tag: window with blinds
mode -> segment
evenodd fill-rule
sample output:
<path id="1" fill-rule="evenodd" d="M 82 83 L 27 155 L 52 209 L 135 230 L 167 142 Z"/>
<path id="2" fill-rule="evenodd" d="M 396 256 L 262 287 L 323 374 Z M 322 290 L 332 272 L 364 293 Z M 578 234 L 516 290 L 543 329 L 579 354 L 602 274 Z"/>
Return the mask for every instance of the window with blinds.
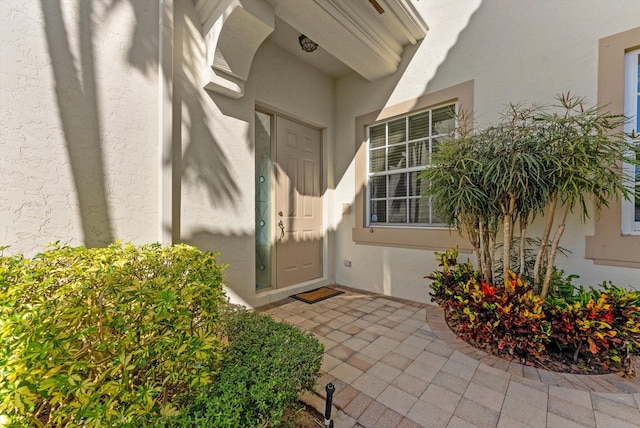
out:
<path id="1" fill-rule="evenodd" d="M 420 172 L 431 166 L 433 154 L 437 152 L 439 146 L 446 138 L 453 138 L 456 125 L 455 115 L 456 105 L 450 104 L 372 125 L 368 129 L 368 172 L 367 211 L 368 225 L 412 225 L 439 226 L 444 224 L 435 216 L 431 199 L 422 197 L 427 183 L 420 178 Z"/>
<path id="2" fill-rule="evenodd" d="M 629 119 L 625 124 L 625 132 L 629 137 L 636 149 L 634 154 L 637 160 L 640 152 L 640 49 L 625 53 L 625 89 L 624 108 L 625 114 Z M 627 201 L 623 201 L 622 218 L 622 230 L 623 234 L 640 234 L 640 198 L 636 196 Z M 635 195 L 640 195 L 640 165 L 625 164 L 624 168 L 626 175 L 631 182 L 627 184 L 635 190 Z"/>

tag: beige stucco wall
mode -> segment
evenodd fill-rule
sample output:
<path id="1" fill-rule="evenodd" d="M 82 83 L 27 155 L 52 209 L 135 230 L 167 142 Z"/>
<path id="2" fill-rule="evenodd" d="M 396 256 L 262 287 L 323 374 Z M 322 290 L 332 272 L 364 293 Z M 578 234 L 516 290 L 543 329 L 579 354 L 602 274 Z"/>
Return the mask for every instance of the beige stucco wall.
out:
<path id="1" fill-rule="evenodd" d="M 584 1 L 580 0 L 523 2 L 505 0 L 453 2 L 437 1 L 413 1 L 429 26 L 429 32 L 420 45 L 406 50 L 400 72 L 393 76 L 371 83 L 352 75 L 337 81 L 335 174 L 336 180 L 335 204 L 351 202 L 355 199 L 354 118 L 372 111 L 395 105 L 470 80 L 474 82 L 474 118 L 479 127 L 495 121 L 508 102 L 550 103 L 556 94 L 569 91 L 584 96 L 592 103 L 596 102 L 598 39 L 638 26 L 640 3 L 633 0 L 624 0 L 611 4 L 596 0 Z M 340 283 L 418 300 L 428 301 L 425 275 L 437 268 L 432 251 L 354 244 L 351 235 L 355 222 L 353 209 L 350 215 L 342 216 L 336 231 L 336 280 Z M 572 218 L 561 244 L 573 253 L 567 258 L 559 257 L 557 264 L 571 273 L 579 273 L 583 284 L 595 284 L 609 279 L 621 285 L 631 284 L 640 289 L 639 270 L 594 265 L 592 260 L 585 259 L 585 236 L 593 234 L 593 220 L 581 225 L 578 218 Z M 351 268 L 343 266 L 344 259 L 351 260 Z"/>
<path id="2" fill-rule="evenodd" d="M 32 255 L 54 240 L 72 244 L 101 245 L 116 239 L 141 243 L 157 241 L 157 84 L 158 6 L 156 2 L 132 0 L 116 3 L 112 9 L 99 2 L 87 2 L 81 10 L 76 1 L 34 2 L 0 2 L 0 11 L 0 178 L 0 245 L 11 246 L 4 252 Z"/>
<path id="3" fill-rule="evenodd" d="M 535 4 L 505 0 L 452 2 L 441 0 L 413 1 L 431 29 L 419 45 L 407 47 L 398 73 L 370 83 L 352 72 L 338 79 L 329 78 L 267 39 L 254 56 L 243 97 L 237 100 L 203 90 L 209 68 L 206 42 L 192 0 L 176 0 L 170 17 L 174 39 L 163 51 L 173 55 L 173 66 L 163 71 L 170 80 L 159 82 L 158 3 L 139 0 L 118 1 L 112 9 L 93 3 L 94 10 L 78 9 L 75 1 L 0 3 L 0 43 L 2 50 L 0 75 L 0 245 L 11 245 L 9 252 L 34 253 L 53 240 L 98 246 L 117 239 L 141 243 L 161 240 L 160 221 L 174 241 L 183 241 L 222 253 L 220 261 L 230 263 L 225 279 L 237 299 L 254 306 L 283 298 L 297 289 L 255 293 L 254 253 L 254 110 L 257 105 L 322 129 L 324 172 L 324 277 L 297 290 L 335 281 L 347 285 L 427 302 L 426 274 L 437 267 L 431 250 L 354 244 L 353 240 L 355 187 L 355 118 L 473 80 L 474 117 L 479 127 L 495 120 L 507 102 L 550 102 L 556 93 L 570 91 L 596 101 L 598 39 L 638 26 L 640 3 L 634 0 L 621 0 L 612 7 L 599 0 L 541 0 Z M 557 263 L 568 271 L 581 273 L 583 283 L 592 284 L 608 279 L 620 284 L 638 284 L 638 270 L 600 266 L 585 258 L 585 237 L 594 233 L 593 221 L 582 225 L 573 218 L 561 244 L 573 253 Z M 173 169 L 172 189 L 163 193 L 172 221 L 159 215 L 160 170 Z M 171 165 L 159 160 L 160 141 L 174 145 Z M 160 82 L 171 96 L 169 108 L 159 112 Z"/>

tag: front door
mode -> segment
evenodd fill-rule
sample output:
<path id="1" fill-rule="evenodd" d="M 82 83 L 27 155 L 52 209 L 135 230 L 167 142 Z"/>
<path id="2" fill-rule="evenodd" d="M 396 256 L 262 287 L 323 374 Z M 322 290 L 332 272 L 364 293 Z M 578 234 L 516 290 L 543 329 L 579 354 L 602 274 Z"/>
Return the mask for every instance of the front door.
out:
<path id="1" fill-rule="evenodd" d="M 275 233 L 276 287 L 280 288 L 322 277 L 322 241 L 323 237 L 322 222 L 322 165 L 321 136 L 320 131 L 278 116 L 276 116 L 276 147 L 274 160 L 275 206 Z"/>

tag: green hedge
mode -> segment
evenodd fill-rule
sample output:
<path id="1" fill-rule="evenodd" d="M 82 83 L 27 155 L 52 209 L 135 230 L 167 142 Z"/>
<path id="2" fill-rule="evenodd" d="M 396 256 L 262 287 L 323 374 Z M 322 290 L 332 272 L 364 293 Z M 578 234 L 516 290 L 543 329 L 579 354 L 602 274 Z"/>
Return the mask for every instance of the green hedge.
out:
<path id="1" fill-rule="evenodd" d="M 173 424 L 177 426 L 226 427 L 232 428 L 239 427 L 275 426 L 292 421 L 286 421 L 287 411 L 295 408 L 300 393 L 313 388 L 319 373 L 323 352 L 323 345 L 310 333 L 305 333 L 290 324 L 275 321 L 266 315 L 241 310 L 230 313 L 226 325 L 229 344 L 219 376 L 206 394 L 201 395 Z"/>
<path id="2" fill-rule="evenodd" d="M 109 426 L 145 427 L 152 426 L 224 427 L 281 425 L 296 406 L 299 392 L 313 389 L 321 363 L 323 347 L 313 336 L 291 325 L 275 321 L 268 316 L 227 307 L 221 285 L 223 267 L 217 263 L 214 255 L 186 245 L 165 247 L 155 244 L 138 247 L 120 244 L 100 249 L 75 248 L 57 245 L 29 260 L 21 256 L 0 257 L 0 426 L 94 427 Z"/>
<path id="3" fill-rule="evenodd" d="M 220 311 L 225 302 L 221 285 L 223 267 L 217 263 L 214 255 L 186 245 L 163 247 L 157 244 L 138 247 L 128 244 L 93 249 L 54 246 L 30 260 L 20 256 L 0 257 L 0 405 L 0 425 L 25 426 L 150 426 L 179 413 L 182 408 L 212 382 L 221 365 L 224 346 Z"/>

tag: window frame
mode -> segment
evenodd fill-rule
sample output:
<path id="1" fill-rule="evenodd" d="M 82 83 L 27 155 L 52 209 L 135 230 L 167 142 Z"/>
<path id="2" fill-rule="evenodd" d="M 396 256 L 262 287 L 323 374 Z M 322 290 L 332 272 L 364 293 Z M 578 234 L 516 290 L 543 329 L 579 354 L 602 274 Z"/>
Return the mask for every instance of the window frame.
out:
<path id="1" fill-rule="evenodd" d="M 586 236 L 585 249 L 585 258 L 593 260 L 595 264 L 621 267 L 640 268 L 640 235 L 627 235 L 622 232 L 622 218 L 623 204 L 621 200 L 613 200 L 608 209 L 604 209 L 598 213 L 595 219 L 593 236 Z M 626 53 L 640 48 L 640 26 L 632 29 L 600 39 L 598 51 L 597 101 L 599 105 L 605 106 L 613 114 L 624 114 L 624 59 Z"/>
<path id="2" fill-rule="evenodd" d="M 417 226 L 413 224 L 392 225 L 382 224 L 371 224 L 367 221 L 368 203 L 367 193 L 368 173 L 368 127 L 391 119 L 418 113 L 425 110 L 456 103 L 457 112 L 464 112 L 465 118 L 465 123 L 473 124 L 473 99 L 474 81 L 470 80 L 465 82 L 400 103 L 393 105 L 356 117 L 355 122 L 355 199 L 354 203 L 355 223 L 352 229 L 352 239 L 356 244 L 437 250 L 443 250 L 457 246 L 463 252 L 469 252 L 473 250 L 465 237 L 460 235 L 457 230 L 444 226 Z"/>
<path id="3" fill-rule="evenodd" d="M 624 65 L 625 72 L 624 83 L 624 114 L 629 119 L 624 125 L 624 132 L 628 135 L 635 135 L 635 139 L 632 141 L 640 151 L 640 117 L 638 114 L 638 105 L 640 102 L 640 84 L 638 76 L 640 65 L 640 49 L 625 52 Z M 640 235 L 640 219 L 637 218 L 635 197 L 632 196 L 629 200 L 622 200 L 622 231 L 623 235 Z M 624 174 L 627 179 L 627 184 L 636 190 L 640 184 L 640 179 L 638 179 L 638 167 L 625 163 L 623 167 Z M 631 153 L 630 156 L 638 156 Z"/>
<path id="4" fill-rule="evenodd" d="M 408 227 L 423 228 L 430 227 L 447 228 L 446 224 L 438 221 L 432 221 L 435 217 L 430 197 L 428 205 L 428 222 L 411 222 L 411 201 L 418 201 L 422 199 L 422 194 L 412 194 L 407 187 L 404 195 L 398 196 L 391 195 L 391 176 L 403 174 L 419 173 L 433 166 L 432 161 L 434 142 L 455 135 L 458 124 L 457 116 L 458 106 L 457 101 L 446 103 L 385 120 L 367 126 L 367 179 L 365 224 L 370 227 Z M 446 108 L 451 108 L 453 112 L 451 118 L 454 122 L 452 131 L 440 134 L 435 132 L 434 123 L 434 112 Z M 427 143 L 428 151 L 427 164 L 410 165 L 410 145 Z M 416 138 L 411 137 L 411 118 L 427 114 L 426 134 Z M 395 201 L 405 202 L 405 222 L 390 222 L 391 214 L 389 205 Z M 405 167 L 393 168 L 389 165 L 391 157 L 391 150 L 404 145 L 405 161 Z M 373 197 L 370 187 L 373 177 L 385 177 L 385 197 Z M 383 171 L 372 171 L 371 164 L 372 152 L 385 151 L 385 166 Z M 402 120 L 404 124 L 404 139 L 399 142 L 391 142 L 390 127 Z M 373 219 L 372 206 L 373 201 L 385 202 L 385 221 L 377 221 Z M 384 125 L 384 144 L 372 148 L 371 137 L 372 128 L 378 128 Z"/>

